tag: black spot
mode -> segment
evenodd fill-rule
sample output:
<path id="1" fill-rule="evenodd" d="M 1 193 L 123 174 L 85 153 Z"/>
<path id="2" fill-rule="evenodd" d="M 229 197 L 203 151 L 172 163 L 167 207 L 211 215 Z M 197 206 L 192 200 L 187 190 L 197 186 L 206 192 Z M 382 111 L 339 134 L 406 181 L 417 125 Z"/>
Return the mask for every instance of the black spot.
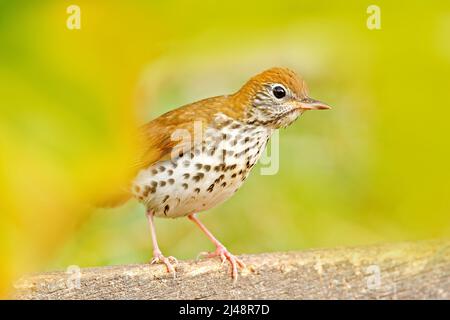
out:
<path id="1" fill-rule="evenodd" d="M 151 171 L 153 175 L 155 175 L 159 172 L 155 169 L 154 169 Z"/>
<path id="2" fill-rule="evenodd" d="M 164 203 L 168 200 L 170 196 L 168 195 L 166 195 L 163 200 L 162 203 Z"/>
<path id="3" fill-rule="evenodd" d="M 206 172 L 209 172 L 211 168 L 211 166 L 209 165 L 205 165 L 204 168 Z"/>
<path id="4" fill-rule="evenodd" d="M 237 144 L 237 140 L 235 137 L 235 139 L 231 141 L 231 146 L 235 146 Z"/>
<path id="5" fill-rule="evenodd" d="M 207 190 L 208 192 L 212 192 L 214 188 L 215 184 L 214 183 L 210 185 Z"/>
<path id="6" fill-rule="evenodd" d="M 184 189 L 188 189 L 188 184 L 187 183 L 183 183 L 182 186 Z"/>
<path id="7" fill-rule="evenodd" d="M 238 175 L 235 173 L 234 173 L 230 176 L 233 178 L 234 178 Z"/>
<path id="8" fill-rule="evenodd" d="M 218 183 L 223 180 L 225 176 L 224 175 L 224 174 L 220 175 L 215 181 L 215 183 Z"/>
<path id="9" fill-rule="evenodd" d="M 169 176 L 173 175 L 173 172 L 175 172 L 171 169 L 170 168 L 167 172 Z"/>
<path id="10" fill-rule="evenodd" d="M 155 181 L 151 181 L 151 183 L 150 183 L 152 187 L 155 187 L 159 184 Z"/>
<path id="11" fill-rule="evenodd" d="M 240 128 L 240 124 L 238 123 L 236 123 L 232 125 L 231 128 L 232 129 L 236 129 Z"/>
<path id="12" fill-rule="evenodd" d="M 221 166 L 222 165 L 218 165 L 214 167 L 214 171 L 218 172 L 219 170 L 220 172 Z"/>
<path id="13" fill-rule="evenodd" d="M 224 182 L 220 185 L 223 187 L 224 187 L 228 184 L 225 182 Z"/>
<path id="14" fill-rule="evenodd" d="M 169 178 L 171 179 L 168 179 L 168 183 L 172 185 L 173 185 L 175 181 L 173 178 Z"/>
<path id="15" fill-rule="evenodd" d="M 159 184 L 161 186 L 165 186 L 166 184 L 166 182 L 164 181 L 160 181 Z"/>
<path id="16" fill-rule="evenodd" d="M 249 152 L 249 148 L 246 148 L 244 151 L 244 153 L 248 153 Z"/>
<path id="17" fill-rule="evenodd" d="M 167 211 L 168 212 L 170 208 L 169 205 L 165 205 L 164 210 L 164 214 L 167 215 Z"/>
<path id="18" fill-rule="evenodd" d="M 150 194 L 151 192 L 152 194 L 156 192 L 156 188 L 151 188 L 150 190 Z"/>
<path id="19" fill-rule="evenodd" d="M 194 153 L 191 152 L 190 154 L 190 158 L 193 159 L 194 157 Z"/>
<path id="20" fill-rule="evenodd" d="M 149 186 L 146 186 L 144 189 L 143 196 L 146 197 L 147 197 L 151 189 Z"/>
<path id="21" fill-rule="evenodd" d="M 196 192 L 197 194 L 201 191 L 200 190 L 199 188 L 195 188 L 194 192 Z"/>
<path id="22" fill-rule="evenodd" d="M 194 177 L 193 175 L 193 180 L 195 180 L 197 182 L 203 178 L 204 176 L 205 175 L 201 172 L 198 172 Z"/>
<path id="23" fill-rule="evenodd" d="M 160 172 L 163 172 L 167 169 L 163 166 L 160 166 L 159 169 Z"/>
<path id="24" fill-rule="evenodd" d="M 188 173 L 184 173 L 186 174 L 183 174 L 184 179 L 188 179 L 190 176 L 190 174 Z"/>
<path id="25" fill-rule="evenodd" d="M 195 166 L 199 171 L 201 169 L 203 165 L 199 163 L 198 162 Z"/>

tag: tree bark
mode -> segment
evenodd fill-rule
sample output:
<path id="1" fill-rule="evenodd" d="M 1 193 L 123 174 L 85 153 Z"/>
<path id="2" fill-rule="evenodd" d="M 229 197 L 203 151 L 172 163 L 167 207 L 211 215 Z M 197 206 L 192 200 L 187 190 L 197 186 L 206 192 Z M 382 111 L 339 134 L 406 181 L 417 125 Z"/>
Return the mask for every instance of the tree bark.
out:
<path id="1" fill-rule="evenodd" d="M 14 298 L 21 299 L 450 299 L 450 240 L 433 240 L 416 242 L 378 245 L 374 246 L 309 250 L 297 252 L 273 253 L 239 256 L 248 265 L 239 275 L 237 282 L 233 283 L 228 264 L 221 266 L 219 259 L 196 261 L 180 261 L 176 268 L 177 272 L 176 278 L 167 273 L 164 265 L 126 265 L 79 269 L 73 267 L 66 271 L 51 272 L 26 276 L 16 282 Z"/>

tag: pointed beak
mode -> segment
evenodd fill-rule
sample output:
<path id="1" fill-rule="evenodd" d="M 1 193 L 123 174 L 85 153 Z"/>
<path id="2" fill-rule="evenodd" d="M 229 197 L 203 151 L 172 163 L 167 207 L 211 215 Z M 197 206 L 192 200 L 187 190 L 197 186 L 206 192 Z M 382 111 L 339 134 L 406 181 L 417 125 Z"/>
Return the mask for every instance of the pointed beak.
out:
<path id="1" fill-rule="evenodd" d="M 331 107 L 325 103 L 321 102 L 308 97 L 306 98 L 304 98 L 298 101 L 298 104 L 299 108 L 306 111 L 307 110 L 324 110 L 331 109 Z"/>

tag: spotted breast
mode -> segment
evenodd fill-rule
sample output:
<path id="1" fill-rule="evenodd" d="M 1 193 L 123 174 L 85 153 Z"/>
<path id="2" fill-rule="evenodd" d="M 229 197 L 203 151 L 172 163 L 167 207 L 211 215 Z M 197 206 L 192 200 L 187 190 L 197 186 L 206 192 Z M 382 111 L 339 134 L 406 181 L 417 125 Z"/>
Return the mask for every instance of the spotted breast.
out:
<path id="1" fill-rule="evenodd" d="M 204 133 L 200 140 L 188 150 L 181 151 L 169 159 L 157 162 L 139 172 L 132 184 L 132 191 L 135 197 L 153 211 L 155 216 L 175 218 L 207 210 L 221 203 L 229 198 L 238 190 L 261 155 L 272 133 L 272 129 L 246 123 L 230 118 L 220 113 L 215 115 L 214 120 Z"/>

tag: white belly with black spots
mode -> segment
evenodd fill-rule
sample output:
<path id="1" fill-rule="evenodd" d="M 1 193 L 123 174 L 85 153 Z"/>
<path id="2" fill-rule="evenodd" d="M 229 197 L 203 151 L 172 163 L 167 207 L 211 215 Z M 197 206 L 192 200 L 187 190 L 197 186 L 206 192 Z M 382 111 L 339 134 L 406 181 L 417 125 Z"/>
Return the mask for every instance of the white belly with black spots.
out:
<path id="1" fill-rule="evenodd" d="M 238 190 L 261 155 L 272 132 L 271 130 L 257 126 L 249 125 L 218 115 L 214 127 L 208 128 L 198 145 L 189 152 L 182 153 L 174 159 L 158 162 L 150 167 L 139 172 L 133 183 L 132 190 L 134 196 L 146 205 L 157 216 L 175 218 L 210 209 L 228 199 Z M 220 129 L 214 128 L 218 124 Z"/>

